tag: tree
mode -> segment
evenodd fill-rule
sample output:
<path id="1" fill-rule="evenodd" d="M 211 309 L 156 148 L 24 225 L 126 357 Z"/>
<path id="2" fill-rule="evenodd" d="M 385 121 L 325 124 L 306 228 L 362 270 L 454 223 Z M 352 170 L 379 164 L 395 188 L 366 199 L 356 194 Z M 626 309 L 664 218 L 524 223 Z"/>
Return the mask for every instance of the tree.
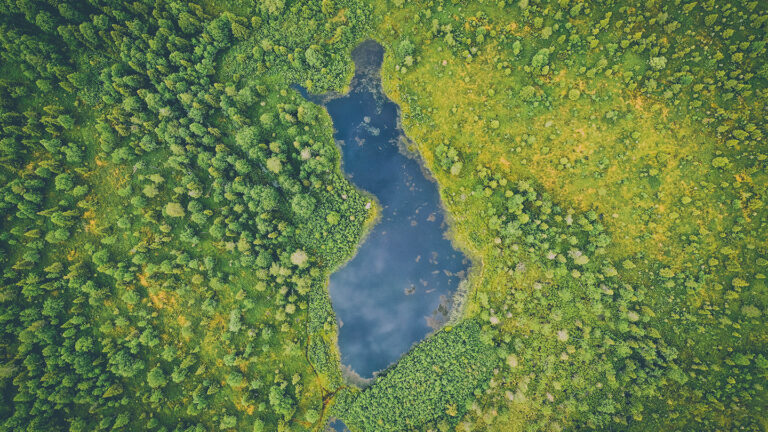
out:
<path id="1" fill-rule="evenodd" d="M 649 62 L 651 67 L 655 70 L 661 70 L 665 68 L 667 61 L 666 57 L 662 56 L 658 56 L 660 57 L 651 57 Z"/>
<path id="2" fill-rule="evenodd" d="M 64 173 L 57 175 L 54 181 L 56 190 L 67 191 L 71 190 L 74 186 L 74 178 L 72 174 L 68 173 Z"/>
<path id="3" fill-rule="evenodd" d="M 243 375 L 239 372 L 233 372 L 228 376 L 227 381 L 228 385 L 233 388 L 238 388 L 242 387 L 245 383 L 245 381 Z"/>
<path id="4" fill-rule="evenodd" d="M 311 46 L 305 50 L 305 57 L 309 65 L 313 67 L 318 68 L 322 67 L 322 57 L 318 54 L 317 50 Z"/>
<path id="5" fill-rule="evenodd" d="M 109 254 L 107 250 L 103 249 L 92 255 L 92 261 L 98 266 L 102 266 L 106 265 L 109 261 Z"/>
<path id="6" fill-rule="evenodd" d="M 528 85 L 523 87 L 520 92 L 520 97 L 523 101 L 530 102 L 535 100 L 536 98 L 536 89 L 532 86 Z"/>
<path id="7" fill-rule="evenodd" d="M 270 113 L 263 113 L 259 118 L 260 123 L 265 127 L 265 128 L 270 129 L 273 127 L 274 123 L 274 116 Z"/>
<path id="8" fill-rule="evenodd" d="M 254 145 L 255 145 L 258 139 L 258 128 L 251 126 L 241 129 L 236 135 L 235 140 L 238 146 L 245 149 L 249 148 Z"/>
<path id="9" fill-rule="evenodd" d="M 52 33 L 56 31 L 57 24 L 55 19 L 48 11 L 42 11 L 37 14 L 35 21 L 36 25 L 41 28 L 44 32 Z"/>
<path id="10" fill-rule="evenodd" d="M 231 25 L 228 19 L 223 15 L 213 20 L 207 25 L 206 30 L 213 38 L 213 39 L 222 44 L 228 43 L 231 37 Z"/>
<path id="11" fill-rule="evenodd" d="M 248 29 L 244 26 L 236 22 L 231 22 L 231 30 L 233 35 L 236 39 L 243 40 L 247 39 L 249 37 L 249 33 Z"/>
<path id="12" fill-rule="evenodd" d="M 300 218 L 305 219 L 312 215 L 316 205 L 316 200 L 309 195 L 305 194 L 297 194 L 292 198 L 291 202 L 291 206 L 294 213 Z"/>
<path id="13" fill-rule="evenodd" d="M 81 89 L 85 89 L 88 84 L 88 77 L 86 73 L 80 72 L 76 72 L 68 75 L 67 76 L 68 81 L 72 83 L 76 88 Z"/>
<path id="14" fill-rule="evenodd" d="M 166 204 L 165 208 L 165 212 L 172 217 L 183 217 L 185 214 L 184 208 L 179 203 L 171 202 Z"/>
<path id="15" fill-rule="evenodd" d="M 406 38 L 399 43 L 397 47 L 397 54 L 399 58 L 403 59 L 407 56 L 413 55 L 414 49 L 414 45 L 410 41 L 410 40 Z"/>
<path id="16" fill-rule="evenodd" d="M 262 10 L 266 11 L 267 13 L 275 15 L 281 13 L 285 5 L 285 0 L 263 0 L 261 3 Z"/>
<path id="17" fill-rule="evenodd" d="M 271 157 L 267 159 L 266 164 L 267 169 L 272 172 L 276 174 L 280 173 L 282 169 L 282 164 L 279 158 L 277 157 Z"/>
<path id="18" fill-rule="evenodd" d="M 308 257 L 306 253 L 303 250 L 299 249 L 292 253 L 290 257 L 290 261 L 295 265 L 299 267 L 303 267 L 306 265 Z"/>
<path id="19" fill-rule="evenodd" d="M 136 304 L 140 300 L 138 295 L 133 290 L 129 290 L 124 293 L 122 297 L 123 301 L 128 304 L 132 305 Z"/>
<path id="20" fill-rule="evenodd" d="M 59 115 L 57 118 L 58 123 L 65 129 L 70 129 L 74 127 L 74 120 L 71 116 L 67 115 Z"/>
<path id="21" fill-rule="evenodd" d="M 167 379 L 162 369 L 158 366 L 151 369 L 147 375 L 147 382 L 151 388 L 157 388 L 165 386 L 167 382 Z"/>
<path id="22" fill-rule="evenodd" d="M 157 188 L 154 184 L 146 184 L 142 190 L 143 194 L 150 198 L 153 198 L 158 195 L 159 192 Z"/>
<path id="23" fill-rule="evenodd" d="M 228 329 L 231 332 L 237 333 L 242 327 L 241 320 L 241 315 L 240 310 L 236 308 L 230 312 Z"/>
<path id="24" fill-rule="evenodd" d="M 463 166 L 462 162 L 458 161 L 454 163 L 453 163 L 450 169 L 450 173 L 454 176 L 458 176 L 462 170 Z"/>
<path id="25" fill-rule="evenodd" d="M 60 243 L 66 240 L 69 236 L 69 231 L 64 228 L 59 228 L 48 232 L 45 238 L 50 243 Z"/>
<path id="26" fill-rule="evenodd" d="M 315 423 L 320 419 L 320 415 L 319 414 L 316 410 L 312 409 L 308 409 L 305 414 L 305 418 L 307 422 L 314 424 Z"/>
<path id="27" fill-rule="evenodd" d="M 252 431 L 253 432 L 263 432 L 265 431 L 265 427 L 263 421 L 259 419 L 255 419 L 253 424 Z"/>
<path id="28" fill-rule="evenodd" d="M 237 423 L 237 417 L 236 417 L 232 415 L 224 415 L 219 425 L 221 429 L 230 429 L 235 427 Z"/>
<path id="29" fill-rule="evenodd" d="M 340 214 L 334 211 L 330 211 L 326 217 L 326 221 L 331 225 L 337 225 L 340 220 Z"/>
<path id="30" fill-rule="evenodd" d="M 550 50 L 546 48 L 542 48 L 532 58 L 531 62 L 531 66 L 535 68 L 542 68 L 548 64 L 549 60 Z"/>
<path id="31" fill-rule="evenodd" d="M 275 412 L 287 418 L 290 414 L 293 403 L 292 399 L 286 395 L 281 387 L 277 385 L 273 385 L 270 389 L 269 394 L 269 402 Z"/>
<path id="32" fill-rule="evenodd" d="M 265 187 L 254 188 L 251 193 L 251 195 L 259 200 L 258 202 L 259 208 L 263 211 L 270 211 L 276 208 L 279 202 L 279 196 L 278 192 L 274 189 L 267 186 L 263 186 Z"/>

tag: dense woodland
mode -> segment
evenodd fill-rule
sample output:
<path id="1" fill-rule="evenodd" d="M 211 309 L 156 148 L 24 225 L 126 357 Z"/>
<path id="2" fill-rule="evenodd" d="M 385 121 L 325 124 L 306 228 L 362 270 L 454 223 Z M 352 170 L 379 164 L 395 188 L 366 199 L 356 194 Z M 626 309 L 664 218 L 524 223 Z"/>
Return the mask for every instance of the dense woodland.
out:
<path id="1" fill-rule="evenodd" d="M 325 287 L 326 275 L 352 252 L 367 216 L 362 197 L 342 176 L 327 114 L 285 88 L 296 76 L 318 75 L 316 88 L 339 87 L 353 68 L 346 58 L 366 11 L 357 7 L 344 16 L 341 6 L 264 4 L 244 17 L 189 2 L 57 2 L 9 1 L 0 5 L 2 164 L 0 168 L 2 221 L 2 360 L 0 416 L 3 430 L 310 430 L 321 421 L 326 393 L 341 383 L 334 341 L 335 324 Z M 262 72 L 243 77 L 219 67 L 233 45 L 257 42 L 248 58 Z M 283 12 L 297 21 L 328 21 L 314 32 L 283 38 Z"/>
<path id="2" fill-rule="evenodd" d="M 0 0 L 0 430 L 321 431 L 331 416 L 341 418 L 353 431 L 672 430 L 765 430 L 768 426 L 768 298 L 767 189 L 768 4 L 758 1 L 405 0 L 227 1 Z M 343 380 L 336 341 L 337 325 L 327 290 L 327 276 L 350 257 L 376 212 L 365 208 L 369 199 L 343 176 L 328 114 L 290 88 L 297 83 L 316 93 L 345 88 L 352 75 L 351 48 L 370 37 L 387 47 L 382 73 L 385 91 L 403 107 L 403 126 L 438 183 L 455 242 L 474 259 L 464 311 L 453 322 L 418 345 L 364 389 Z"/>

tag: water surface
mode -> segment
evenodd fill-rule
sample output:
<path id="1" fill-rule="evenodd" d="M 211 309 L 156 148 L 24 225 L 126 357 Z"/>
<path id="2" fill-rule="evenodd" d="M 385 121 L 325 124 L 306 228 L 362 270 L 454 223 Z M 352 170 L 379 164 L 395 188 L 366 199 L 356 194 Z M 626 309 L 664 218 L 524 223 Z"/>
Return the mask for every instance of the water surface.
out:
<path id="1" fill-rule="evenodd" d="M 436 184 L 426 177 L 418 160 L 405 154 L 405 137 L 399 126 L 398 106 L 383 95 L 379 73 L 384 49 L 371 40 L 357 47 L 353 53 L 356 71 L 348 94 L 310 98 L 325 105 L 334 123 L 336 139 L 342 152 L 342 170 L 356 186 L 375 195 L 381 206 L 381 218 L 360 247 L 355 257 L 330 277 L 330 291 L 333 307 L 339 320 L 339 345 L 342 363 L 364 378 L 392 364 L 412 346 L 444 321 L 452 295 L 468 267 L 468 263 L 463 254 L 455 250 L 445 236 L 446 226 Z"/>
<path id="2" fill-rule="evenodd" d="M 326 432 L 349 432 L 349 430 L 344 423 L 340 420 L 336 420 L 332 422 L 326 427 Z"/>

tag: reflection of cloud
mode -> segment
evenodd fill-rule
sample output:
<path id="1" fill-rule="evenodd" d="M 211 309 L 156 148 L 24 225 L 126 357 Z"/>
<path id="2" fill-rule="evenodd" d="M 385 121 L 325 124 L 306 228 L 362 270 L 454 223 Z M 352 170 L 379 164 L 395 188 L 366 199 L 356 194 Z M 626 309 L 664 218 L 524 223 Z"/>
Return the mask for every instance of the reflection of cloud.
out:
<path id="1" fill-rule="evenodd" d="M 401 301 L 396 302 L 389 299 L 382 304 L 375 292 L 370 295 L 358 296 L 359 303 L 356 307 L 356 313 L 352 313 L 340 335 L 339 343 L 345 362 L 352 364 L 360 373 L 365 374 L 373 368 L 384 367 L 398 358 L 415 342 L 423 338 L 426 334 L 425 327 L 418 324 L 418 317 L 423 316 L 424 307 L 433 308 L 435 297 L 425 302 L 427 298 L 420 294 L 417 300 L 406 300 L 414 297 L 400 297 Z M 340 314 L 345 313 L 339 309 Z"/>
<path id="2" fill-rule="evenodd" d="M 443 220 L 436 185 L 426 178 L 418 162 L 400 152 L 401 139 L 405 140 L 397 126 L 397 108 L 380 93 L 379 76 L 361 77 L 357 73 L 352 83 L 352 90 L 345 99 L 332 102 L 335 108 L 330 110 L 339 136 L 345 137 L 347 142 L 340 141 L 346 162 L 352 166 L 345 166 L 345 173 L 355 173 L 356 184 L 378 197 L 382 206 L 382 218 L 351 261 L 331 276 L 330 288 L 334 310 L 339 320 L 339 343 L 344 364 L 350 364 L 363 375 L 397 360 L 409 347 L 442 322 L 438 312 L 445 300 L 439 296 L 455 288 L 456 281 L 451 279 L 451 271 L 463 271 L 459 261 L 464 258 L 452 249 L 451 243 L 445 240 L 443 230 L 439 224 L 419 224 L 423 220 L 433 222 Z"/>

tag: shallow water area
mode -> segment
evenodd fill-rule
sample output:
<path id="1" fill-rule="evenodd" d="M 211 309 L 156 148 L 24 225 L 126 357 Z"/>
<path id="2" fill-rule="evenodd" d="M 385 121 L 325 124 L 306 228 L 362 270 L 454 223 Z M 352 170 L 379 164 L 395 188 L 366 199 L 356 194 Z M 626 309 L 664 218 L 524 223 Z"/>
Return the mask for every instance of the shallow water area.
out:
<path id="1" fill-rule="evenodd" d="M 326 427 L 326 432 L 349 432 L 349 430 L 344 423 L 340 420 L 336 420 L 332 422 Z"/>
<path id="2" fill-rule="evenodd" d="M 339 320 L 339 345 L 343 363 L 362 377 L 371 377 L 374 372 L 384 369 L 445 321 L 453 295 L 470 263 L 445 237 L 446 226 L 436 183 L 427 178 L 418 160 L 405 151 L 407 140 L 400 127 L 398 106 L 383 95 L 379 73 L 384 49 L 374 41 L 367 41 L 358 46 L 353 53 L 356 69 L 349 93 L 342 95 L 307 96 L 312 100 L 325 106 L 333 120 L 336 139 L 342 153 L 342 169 L 356 186 L 375 195 L 381 207 L 381 216 L 352 259 L 330 277 L 330 291 L 333 307 Z"/>

